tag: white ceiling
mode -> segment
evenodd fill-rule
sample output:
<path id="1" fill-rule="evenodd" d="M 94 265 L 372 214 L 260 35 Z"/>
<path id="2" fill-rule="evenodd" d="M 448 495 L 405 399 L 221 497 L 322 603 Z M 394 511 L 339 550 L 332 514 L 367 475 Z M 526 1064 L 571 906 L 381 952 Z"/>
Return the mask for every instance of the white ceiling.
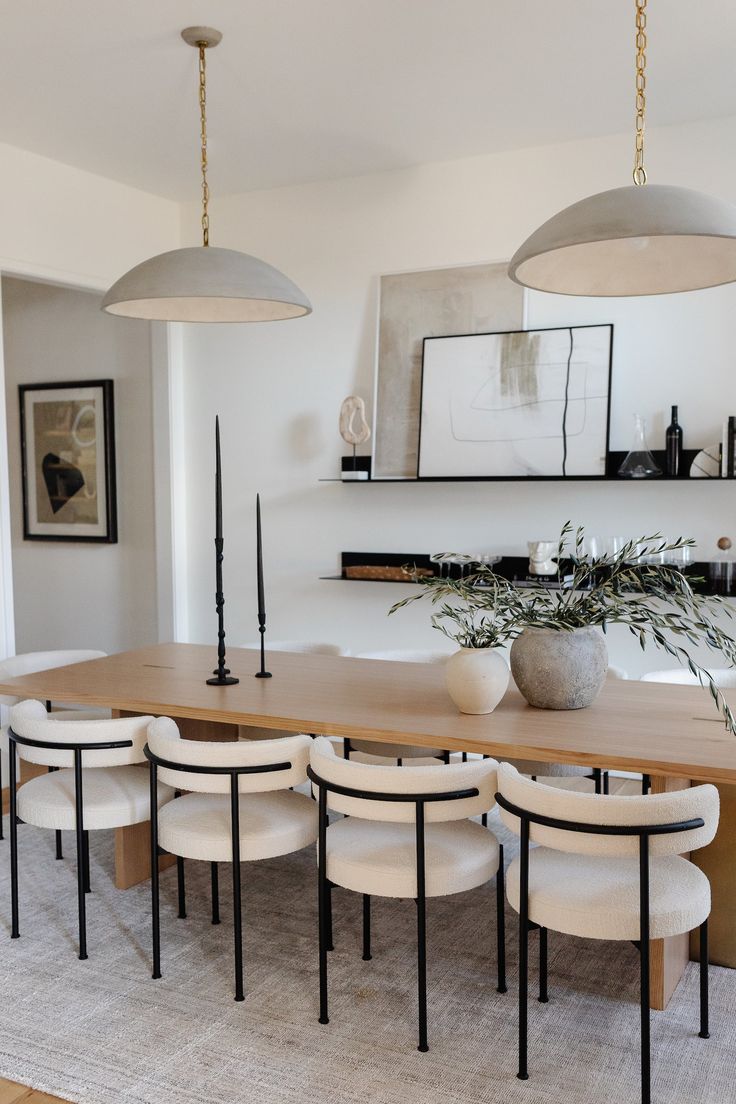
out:
<path id="1" fill-rule="evenodd" d="M 622 131 L 633 125 L 633 0 L 31 0 L 0 0 L 4 28 L 0 48 L 0 140 L 172 198 L 193 200 L 198 194 L 198 132 L 195 53 L 178 38 L 187 24 L 210 24 L 224 31 L 224 42 L 208 55 L 211 185 L 215 195 L 378 171 L 420 163 Z M 736 114 L 733 54 L 736 37 L 736 4 L 731 0 L 651 0 L 649 7 L 648 122 L 662 124 Z"/>

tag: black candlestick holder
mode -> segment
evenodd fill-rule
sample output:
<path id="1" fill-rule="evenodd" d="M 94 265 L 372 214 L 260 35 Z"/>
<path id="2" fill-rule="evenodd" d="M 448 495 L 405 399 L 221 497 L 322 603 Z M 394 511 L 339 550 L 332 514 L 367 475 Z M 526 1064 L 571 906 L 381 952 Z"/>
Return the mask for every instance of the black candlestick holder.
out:
<path id="1" fill-rule="evenodd" d="M 261 666 L 260 671 L 256 672 L 255 678 L 271 678 L 273 674 L 265 669 L 265 645 L 266 619 L 264 614 L 258 614 L 260 640 L 260 654 Z"/>
<path id="2" fill-rule="evenodd" d="M 239 683 L 238 677 L 231 676 L 230 671 L 225 664 L 226 653 L 224 621 L 224 597 L 222 575 L 222 564 L 224 557 L 224 538 L 215 538 L 216 556 L 216 609 L 218 616 L 218 665 L 213 672 L 214 677 L 205 680 L 208 685 L 231 685 Z"/>

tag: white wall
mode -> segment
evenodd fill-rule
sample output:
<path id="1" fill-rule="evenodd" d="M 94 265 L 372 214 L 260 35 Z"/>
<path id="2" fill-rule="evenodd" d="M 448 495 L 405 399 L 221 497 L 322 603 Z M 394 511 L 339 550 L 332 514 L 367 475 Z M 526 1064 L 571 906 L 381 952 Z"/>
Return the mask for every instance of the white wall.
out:
<path id="1" fill-rule="evenodd" d="M 146 257 L 179 245 L 179 205 L 99 176 L 0 143 L 0 272 L 102 291 L 131 266 Z M 4 413 L 0 409 L 0 655 L 14 650 L 10 550 L 6 521 L 11 486 L 17 482 L 17 449 L 13 441 L 12 454 L 8 451 L 4 431 Z M 17 549 L 16 570 L 23 575 L 26 546 Z M 146 383 L 140 398 L 144 411 L 150 403 L 150 386 Z M 17 411 L 17 398 L 11 395 L 10 413 Z M 0 389 L 4 394 L 2 361 L 0 357 Z M 129 629 L 121 629 L 121 639 L 130 639 Z M 139 631 L 148 633 L 149 623 L 144 620 Z M 146 537 L 153 548 L 154 536 L 152 528 Z M 93 375 L 104 374 L 97 365 Z M 149 468 L 145 478 L 153 478 Z M 115 639 L 114 629 L 108 639 Z M 21 639 L 26 635 L 21 626 Z"/>
<path id="2" fill-rule="evenodd" d="M 98 648 L 112 653 L 156 640 L 157 622 L 154 526 L 153 451 L 151 400 L 151 339 L 149 323 L 116 318 L 101 312 L 98 294 L 9 278 L 2 279 L 3 333 L 6 384 L 16 648 L 18 652 L 59 648 Z M 119 541 L 115 544 L 23 541 L 18 384 L 93 379 L 114 379 Z"/>
<path id="3" fill-rule="evenodd" d="M 259 255 L 289 274 L 313 300 L 314 314 L 308 319 L 250 327 L 189 327 L 185 339 L 185 421 L 189 567 L 187 595 L 191 639 L 214 640 L 212 514 L 214 413 L 221 414 L 225 479 L 225 530 L 226 626 L 232 643 L 255 636 L 254 498 L 261 490 L 271 635 L 333 640 L 355 649 L 437 645 L 442 639 L 428 627 L 427 609 L 417 605 L 386 622 L 388 605 L 409 591 L 397 585 L 318 581 L 336 569 L 340 550 L 423 552 L 439 550 L 522 552 L 527 540 L 555 534 L 568 517 L 597 534 L 662 532 L 695 536 L 703 555 L 710 554 L 720 533 L 736 534 L 732 484 L 438 484 L 344 485 L 317 481 L 337 473 L 343 446 L 336 427 L 343 396 L 356 391 L 370 402 L 373 382 L 378 274 L 508 258 L 529 232 L 555 211 L 586 194 L 628 182 L 631 138 L 622 136 L 414 168 L 393 173 L 230 197 L 213 205 L 212 240 Z M 615 326 L 611 448 L 628 448 L 632 412 L 644 413 L 653 427 L 653 446 L 662 435 L 671 403 L 679 403 L 687 448 L 713 442 L 725 415 L 736 410 L 736 351 L 733 340 L 736 287 L 647 300 L 596 301 L 529 295 L 528 326 L 614 321 Z M 648 166 L 651 180 L 698 187 L 736 202 L 736 119 L 648 132 Z M 625 633 L 612 634 L 611 659 L 633 671 L 668 664 L 656 653 L 642 658 Z M 184 210 L 184 239 L 196 242 L 197 210 Z"/>

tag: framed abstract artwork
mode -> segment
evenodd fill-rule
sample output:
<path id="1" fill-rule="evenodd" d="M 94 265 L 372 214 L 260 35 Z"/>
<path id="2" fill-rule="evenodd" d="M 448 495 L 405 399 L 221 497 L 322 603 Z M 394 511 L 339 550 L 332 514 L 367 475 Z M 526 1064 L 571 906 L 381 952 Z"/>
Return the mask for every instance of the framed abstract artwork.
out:
<path id="1" fill-rule="evenodd" d="M 66 383 L 19 385 L 22 468 L 24 540 L 89 541 L 111 543 L 117 542 L 113 380 Z"/>
<path id="2" fill-rule="evenodd" d="M 524 478 L 605 476 L 609 438 L 610 398 L 613 325 L 587 326 L 426 338 L 423 351 L 419 456 L 419 478 Z"/>
<path id="3" fill-rule="evenodd" d="M 504 262 L 390 274 L 380 276 L 378 332 L 375 389 L 372 479 L 416 479 L 422 366 L 422 341 L 427 336 L 454 333 L 481 333 L 522 327 L 524 323 L 524 290 L 508 278 L 508 263 Z"/>

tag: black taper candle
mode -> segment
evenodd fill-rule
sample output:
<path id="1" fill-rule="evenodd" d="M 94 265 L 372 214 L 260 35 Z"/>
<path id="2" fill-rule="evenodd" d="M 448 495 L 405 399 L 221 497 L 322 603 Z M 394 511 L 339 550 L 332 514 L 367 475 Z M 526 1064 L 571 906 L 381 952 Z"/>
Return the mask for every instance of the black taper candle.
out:
<path id="1" fill-rule="evenodd" d="M 215 429 L 216 449 L 215 490 L 215 539 L 222 539 L 222 482 L 219 416 L 216 416 L 216 425 Z"/>
<path id="2" fill-rule="evenodd" d="M 215 477 L 215 539 L 216 561 L 216 609 L 218 617 L 218 664 L 213 673 L 214 677 L 206 680 L 208 685 L 231 685 L 240 682 L 237 678 L 232 676 L 225 664 L 226 654 L 224 620 L 224 597 L 222 571 L 222 565 L 224 557 L 224 542 L 222 530 L 222 479 L 219 422 L 219 416 L 216 416 L 215 436 L 216 452 Z"/>
<path id="3" fill-rule="evenodd" d="M 256 526 L 257 546 L 256 550 L 257 564 L 257 589 L 258 611 L 258 621 L 260 637 L 260 669 L 254 677 L 261 678 L 269 678 L 273 676 L 265 668 L 265 641 L 266 619 L 263 565 L 262 533 L 260 503 L 260 494 L 256 495 Z"/>

